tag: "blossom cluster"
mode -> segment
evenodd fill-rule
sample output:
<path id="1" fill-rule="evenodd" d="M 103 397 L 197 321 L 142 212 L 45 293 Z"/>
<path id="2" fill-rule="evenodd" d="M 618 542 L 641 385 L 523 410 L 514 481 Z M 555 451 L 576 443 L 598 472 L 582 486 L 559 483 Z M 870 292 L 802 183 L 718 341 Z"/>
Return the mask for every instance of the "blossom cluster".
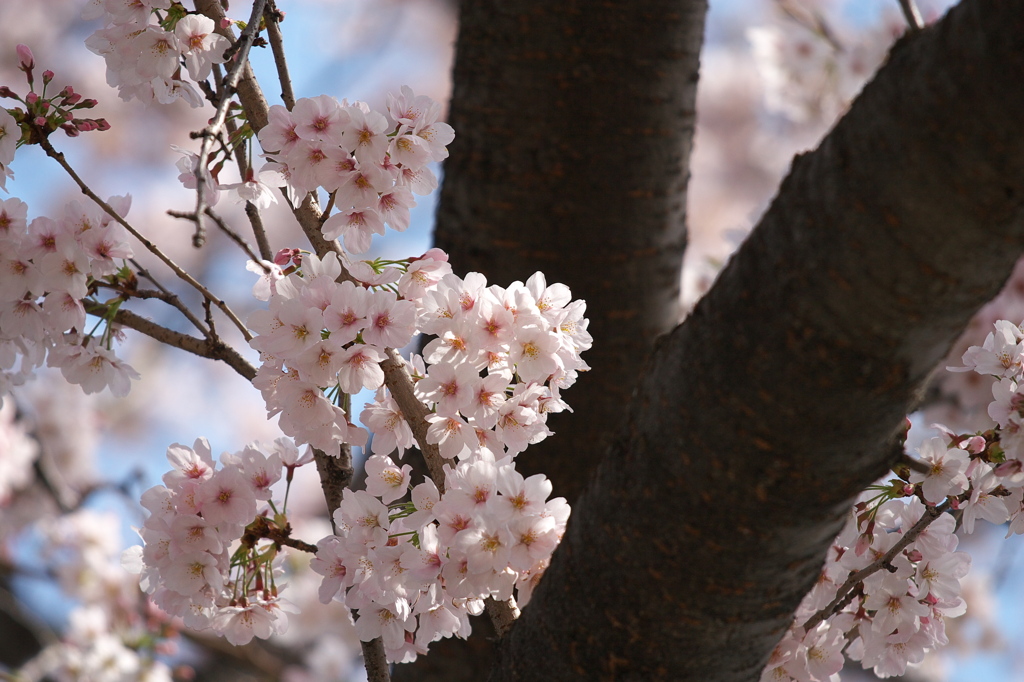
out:
<path id="1" fill-rule="evenodd" d="M 838 682 L 845 655 L 884 678 L 903 674 L 909 664 L 921 663 L 927 651 L 948 644 L 944 620 L 964 614 L 966 607 L 959 582 L 970 568 L 970 556 L 957 550 L 958 538 L 953 534 L 956 523 L 952 514 L 942 514 L 890 560 L 883 569 L 872 573 L 847 593 L 838 594 L 850 576 L 881 558 L 920 521 L 927 508 L 917 496 L 908 500 L 891 500 L 869 510 L 863 502 L 830 548 L 822 575 L 795 613 L 795 624 L 777 646 L 761 677 L 762 681 Z M 804 623 L 845 595 L 844 606 L 805 631 Z"/>
<path id="2" fill-rule="evenodd" d="M 364 389 L 377 391 L 376 399 L 364 408 L 359 419 L 372 434 L 366 491 L 347 491 L 334 519 L 339 534 L 322 539 L 312 569 L 324 575 L 319 597 L 324 601 L 339 600 L 358 612 L 356 631 L 365 642 L 381 636 L 390 661 L 410 661 L 437 638 L 469 634 L 469 616 L 481 613 L 486 598 L 527 600 L 564 531 L 569 509 L 563 498 L 548 501 L 552 486 L 542 475 L 524 479 L 514 468 L 513 456 L 549 435 L 545 415 L 568 408 L 559 395 L 586 367 L 579 354 L 591 346 L 583 301 L 572 301 L 568 286 L 547 283 L 542 273 L 504 288 L 489 284 L 478 272 L 456 277 L 441 250 L 435 249 L 407 262 L 369 262 L 282 252 L 274 263 L 251 264 L 250 270 L 264 273 L 254 292 L 270 306 L 248 318 L 263 363 L 254 381 L 286 435 L 335 455 L 341 443 L 364 446 L 369 435 L 350 421 L 346 396 Z M 271 108 L 271 123 L 260 132 L 260 142 L 273 160 L 259 176 L 277 185 L 267 171 L 280 174 L 295 202 L 318 187 L 329 191 L 339 211 L 322 224 L 325 239 L 342 238 L 347 251 L 363 253 L 386 224 L 399 231 L 407 228 L 413 192 L 426 194 L 437 184 L 426 163 L 444 158 L 452 129 L 437 121 L 438 105 L 406 88 L 387 102 L 392 121 L 360 104 L 346 106 L 328 97 L 300 100 L 292 111 Z M 444 495 L 428 480 L 413 488 L 410 502 L 399 502 L 410 488 L 409 465 L 399 467 L 389 455 L 415 445 L 405 414 L 385 387 L 381 365 L 391 349 L 406 346 L 418 332 L 433 336 L 422 356 L 414 355 L 404 367 L 415 380 L 415 396 L 429 408 L 426 442 L 456 464 L 446 466 Z"/>
<path id="3" fill-rule="evenodd" d="M 415 205 L 414 194 L 427 195 L 437 187 L 437 180 L 427 164 L 443 160 L 448 154 L 446 146 L 455 136 L 449 124 L 438 121 L 442 106 L 428 97 L 415 95 L 409 87 L 403 87 L 399 96 L 389 95 L 387 101 L 388 115 L 373 110 L 363 102 L 347 103 L 326 95 L 299 99 L 291 111 L 277 104 L 269 109 L 269 123 L 259 131 L 259 140 L 270 161 L 259 172 L 259 182 L 253 180 L 238 191 L 256 195 L 261 184 L 286 188 L 296 206 L 309 192 L 322 188 L 330 194 L 338 212 L 326 219 L 322 228 L 324 237 L 329 240 L 341 237 L 348 252 L 359 254 L 368 251 L 374 234 L 384 235 L 385 224 L 398 231 L 407 230 L 410 220 L 410 209 Z"/>
<path id="4" fill-rule="evenodd" d="M 1024 328 L 1001 319 L 981 346 L 971 346 L 963 356 L 964 367 L 949 367 L 950 371 L 972 371 L 995 379 L 988 411 L 997 428 L 961 436 L 937 425 L 941 435 L 926 439 L 918 449 L 917 467 L 896 466 L 897 478 L 873 488 L 887 501 L 870 508 L 863 501 L 831 548 L 820 579 L 798 608 L 794 626 L 775 650 L 761 680 L 816 682 L 836 679 L 845 654 L 882 677 L 904 674 L 907 666 L 921 662 L 926 652 L 946 644 L 945 619 L 960 615 L 967 609 L 960 595 L 960 582 L 970 567 L 970 556 L 956 551 L 958 540 L 953 533 L 958 526 L 970 534 L 980 518 L 995 524 L 1009 524 L 1007 536 L 1024 532 Z M 927 512 L 934 520 L 895 553 L 890 552 Z M 871 573 L 849 589 L 849 577 L 881 559 L 883 570 Z M 824 618 L 806 632 L 803 626 L 817 613 Z"/>
<path id="5" fill-rule="evenodd" d="M 82 300 L 95 293 L 97 281 L 114 281 L 123 274 L 120 261 L 132 256 L 123 227 L 96 206 L 73 201 L 66 204 L 62 217 L 57 220 L 42 215 L 28 222 L 28 206 L 17 198 L 0 201 L 0 396 L 11 386 L 23 383 L 45 360 L 50 366 L 59 368 L 69 382 L 79 384 L 86 393 L 97 392 L 108 386 L 115 395 L 125 396 L 138 374 L 112 352 L 113 331 L 109 325 L 102 337 L 94 337 L 86 331 L 86 309 Z M 130 206 L 130 197 L 111 197 L 108 202 L 120 216 L 126 215 Z"/>
<path id="6" fill-rule="evenodd" d="M 196 87 L 183 76 L 182 65 L 193 82 L 204 82 L 210 75 L 214 65 L 226 62 L 224 51 L 231 45 L 229 40 L 214 33 L 216 26 L 212 20 L 200 14 L 185 12 L 181 5 L 170 0 L 90 0 L 83 13 L 84 20 L 102 19 L 105 27 L 94 32 L 86 41 L 86 47 L 106 60 L 107 84 L 118 89 L 120 98 L 126 101 L 137 99 L 145 103 L 157 102 L 167 104 L 182 99 L 194 107 L 202 106 L 203 99 Z"/>
<path id="7" fill-rule="evenodd" d="M 351 266 L 354 279 L 340 281 L 341 267 L 336 256 L 301 256 L 301 269 L 272 271 L 256 286 L 271 304 L 250 316 L 249 325 L 258 334 L 252 342 L 264 361 L 254 382 L 264 393 L 270 414 L 280 414 L 280 428 L 299 442 L 336 454 L 341 443 L 365 445 L 367 432 L 350 423 L 339 398 L 365 388 L 378 393 L 359 418 L 372 435 L 366 491 L 348 491 L 334 518 L 340 534 L 323 539 L 313 568 L 324 575 L 321 599 L 338 598 L 360 613 L 356 630 L 366 640 L 382 635 L 391 660 L 410 660 L 437 637 L 468 634 L 468 616 L 480 612 L 483 598 L 509 599 L 517 588 L 519 601 L 526 602 L 564 530 L 569 508 L 561 497 L 548 501 L 552 486 L 542 475 L 524 479 L 514 468 L 513 457 L 548 436 L 546 415 L 567 408 L 559 395 L 586 367 L 579 354 L 591 346 L 583 301 L 572 301 L 568 286 L 547 283 L 540 273 L 506 288 L 490 285 L 482 275 L 454 276 L 443 252 L 435 248 L 409 263 L 375 269 L 362 262 Z M 410 465 L 399 467 L 388 455 L 414 446 L 412 430 L 387 387 L 381 365 L 389 349 L 406 345 L 418 331 L 435 336 L 405 367 L 415 378 L 414 395 L 430 408 L 426 441 L 454 464 L 447 467 L 443 497 L 431 480 L 414 487 L 411 502 L 397 502 L 410 488 Z"/>
<path id="8" fill-rule="evenodd" d="M 142 495 L 142 504 L 150 513 L 139 533 L 145 544 L 126 550 L 123 560 L 127 569 L 141 574 L 141 587 L 166 614 L 182 618 L 186 626 L 195 629 L 213 629 L 234 644 L 243 644 L 255 637 L 266 638 L 288 627 L 282 610 L 288 607 L 279 597 L 274 573 L 278 544 L 260 542 L 261 535 L 253 529 L 282 521 L 271 500 L 271 486 L 281 478 L 283 467 L 293 468 L 309 461 L 288 439 L 278 439 L 270 448 L 252 443 L 239 452 L 220 455 L 221 468 L 216 468 L 208 441 L 200 437 L 191 448 L 177 443 L 168 447 L 167 456 L 173 468 L 163 477 L 164 485 L 152 488 Z M 274 512 L 273 520 L 266 519 L 269 512 Z"/>
<path id="9" fill-rule="evenodd" d="M 321 601 L 339 600 L 358 612 L 355 631 L 364 642 L 381 636 L 389 661 L 408 662 L 425 653 L 430 642 L 455 635 L 466 638 L 471 630 L 469 616 L 482 613 L 485 599 L 508 600 L 516 589 L 519 605 L 525 604 L 563 533 L 570 509 L 564 498 L 547 499 L 553 486 L 540 474 L 524 479 L 515 469 L 510 456 L 498 460 L 480 452 L 446 469 L 446 491 L 442 497 L 430 479 L 413 488 L 410 502 L 393 503 L 409 486 L 409 465 L 400 468 L 388 457 L 375 455 L 368 464 L 368 490 L 345 491 L 344 500 L 334 516 L 338 532 L 321 540 L 311 568 L 324 576 L 320 591 Z"/>

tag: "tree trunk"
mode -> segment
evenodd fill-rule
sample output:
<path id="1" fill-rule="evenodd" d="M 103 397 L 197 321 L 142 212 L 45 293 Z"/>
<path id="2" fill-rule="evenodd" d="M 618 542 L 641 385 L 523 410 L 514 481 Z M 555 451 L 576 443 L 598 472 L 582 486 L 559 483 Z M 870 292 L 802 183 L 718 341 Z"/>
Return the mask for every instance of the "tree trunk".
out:
<path id="1" fill-rule="evenodd" d="M 486 274 L 490 282 L 505 286 L 541 270 L 553 281 L 568 283 L 575 297 L 587 300 L 591 334 L 600 340 L 584 358 L 592 367 L 565 396 L 575 412 L 551 416 L 549 423 L 556 436 L 531 447 L 516 459 L 521 472 L 543 472 L 553 481 L 555 494 L 574 501 L 624 422 L 624 411 L 654 340 L 677 325 L 680 276 L 685 241 L 685 193 L 694 124 L 695 95 L 706 0 L 635 0 L 542 2 L 536 0 L 462 1 L 449 120 L 458 132 L 445 167 L 435 238 L 457 267 Z M 431 645 L 431 655 L 395 669 L 394 680 L 458 682 L 483 680 L 493 661 L 492 628 L 477 618 L 471 643 L 448 639 Z"/>
<path id="2" fill-rule="evenodd" d="M 437 245 L 449 252 L 456 267 L 484 273 L 489 281 L 504 286 L 542 269 L 550 281 L 562 281 L 587 302 L 591 334 L 600 341 L 583 358 L 593 367 L 565 397 L 576 412 L 553 416 L 550 424 L 557 436 L 530 448 L 516 460 L 523 471 L 547 473 L 557 494 L 574 500 L 623 421 L 623 413 L 654 340 L 678 324 L 680 272 L 685 241 L 685 189 L 694 122 L 695 91 L 707 0 L 611 0 L 607 1 L 463 0 L 449 119 L 457 132 L 445 170 L 435 236 Z"/>
<path id="3" fill-rule="evenodd" d="M 797 158 L 772 207 L 689 319 L 660 343 L 632 403 L 628 428 L 575 507 L 566 536 L 528 608 L 503 642 L 492 680 L 754 680 L 820 571 L 825 553 L 854 497 L 892 464 L 892 441 L 926 378 L 977 309 L 998 291 L 1024 247 L 1024 137 L 1019 132 L 1024 113 L 1024 15 L 1018 0 L 975 0 L 963 4 L 937 25 L 899 42 L 882 70 L 816 152 Z"/>

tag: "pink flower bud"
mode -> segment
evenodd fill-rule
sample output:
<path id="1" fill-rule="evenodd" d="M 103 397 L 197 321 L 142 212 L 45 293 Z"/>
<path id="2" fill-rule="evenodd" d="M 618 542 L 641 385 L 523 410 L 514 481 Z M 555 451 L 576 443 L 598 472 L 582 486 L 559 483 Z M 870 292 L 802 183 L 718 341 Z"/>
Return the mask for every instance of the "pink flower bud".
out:
<path id="1" fill-rule="evenodd" d="M 33 121 L 35 125 L 40 126 L 40 127 L 45 126 L 47 121 L 45 117 L 41 116 L 37 116 Z"/>
<path id="2" fill-rule="evenodd" d="M 47 70 L 43 72 L 42 76 L 44 84 L 51 82 L 55 75 L 52 70 Z"/>
<path id="3" fill-rule="evenodd" d="M 79 130 L 72 124 L 64 124 L 59 127 L 70 137 L 75 137 L 80 134 Z"/>
<path id="4" fill-rule="evenodd" d="M 109 123 L 105 119 L 101 118 L 95 120 L 97 127 L 98 131 L 105 131 L 110 129 Z"/>
<path id="5" fill-rule="evenodd" d="M 980 454 L 985 450 L 986 444 L 986 439 L 982 436 L 974 436 L 961 443 L 960 447 L 968 452 L 972 454 Z"/>
<path id="6" fill-rule="evenodd" d="M 1012 459 L 995 466 L 994 472 L 996 475 L 1002 477 L 1014 475 L 1020 473 L 1024 464 L 1020 460 Z"/>
<path id="7" fill-rule="evenodd" d="M 24 71 L 30 71 L 34 66 L 34 57 L 30 48 L 23 44 L 18 44 L 16 47 L 16 51 L 19 58 L 20 68 Z"/>
<path id="8" fill-rule="evenodd" d="M 220 28 L 222 29 L 226 29 L 230 27 L 231 27 L 233 22 L 229 19 L 225 17 L 225 18 L 220 21 Z"/>
<path id="9" fill-rule="evenodd" d="M 81 101 L 82 97 L 79 93 L 73 93 L 65 97 L 65 103 L 68 105 L 73 105 Z"/>
<path id="10" fill-rule="evenodd" d="M 302 257 L 298 249 L 292 248 L 286 248 L 281 250 L 274 256 L 274 263 L 282 267 L 286 266 L 294 259 Z"/>
<path id="11" fill-rule="evenodd" d="M 15 93 L 7 86 L 0 86 L 0 98 L 12 98 L 16 97 Z"/>
<path id="12" fill-rule="evenodd" d="M 31 105 L 38 101 L 39 97 L 37 93 L 31 91 L 26 97 L 26 102 Z"/>

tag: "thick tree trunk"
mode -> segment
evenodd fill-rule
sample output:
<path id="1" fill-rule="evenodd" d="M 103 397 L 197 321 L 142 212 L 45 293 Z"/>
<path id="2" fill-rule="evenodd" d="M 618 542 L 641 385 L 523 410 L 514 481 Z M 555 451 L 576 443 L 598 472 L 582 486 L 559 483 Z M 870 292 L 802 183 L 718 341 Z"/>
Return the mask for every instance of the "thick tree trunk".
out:
<path id="1" fill-rule="evenodd" d="M 767 214 L 688 321 L 660 343 L 632 406 L 629 428 L 574 509 L 568 532 L 530 605 L 504 641 L 492 680 L 754 680 L 820 570 L 824 555 L 854 497 L 891 464 L 891 443 L 920 387 L 974 312 L 998 291 L 1024 247 L 1024 87 L 1024 17 L 1019 0 L 966 1 L 935 27 L 898 43 L 887 64 L 816 152 L 799 157 Z"/>
<path id="2" fill-rule="evenodd" d="M 558 436 L 531 448 L 517 459 L 523 471 L 544 471 L 554 483 L 555 493 L 574 500 L 610 443 L 654 340 L 678 324 L 680 272 L 685 241 L 685 189 L 694 122 L 695 92 L 706 0 L 610 0 L 606 2 L 522 0 L 463 0 L 461 10 L 450 119 L 457 132 L 445 170 L 435 240 L 462 270 L 484 272 L 490 281 L 504 286 L 542 269 L 551 281 L 562 281 L 587 302 L 591 333 L 600 340 L 584 358 L 593 367 L 565 397 L 576 412 L 553 416 L 550 425 Z"/>
<path id="3" fill-rule="evenodd" d="M 677 325 L 681 263 L 685 242 L 685 190 L 694 123 L 695 93 L 706 0 L 612 0 L 607 2 L 515 0 L 463 0 L 454 72 L 454 90 L 449 119 L 458 133 L 445 168 L 435 239 L 462 271 L 478 271 L 503 286 L 539 271 L 572 287 L 574 297 L 587 300 L 591 334 L 601 340 L 584 358 L 592 367 L 565 396 L 575 412 L 552 416 L 548 424 L 558 434 L 516 458 L 521 471 L 546 473 L 554 484 L 555 495 L 575 499 L 624 422 L 624 411 L 654 340 Z M 395 670 L 394 680 L 457 682 L 483 680 L 493 661 L 492 629 L 479 618 L 470 643 L 450 639 L 432 644 L 431 655 Z"/>

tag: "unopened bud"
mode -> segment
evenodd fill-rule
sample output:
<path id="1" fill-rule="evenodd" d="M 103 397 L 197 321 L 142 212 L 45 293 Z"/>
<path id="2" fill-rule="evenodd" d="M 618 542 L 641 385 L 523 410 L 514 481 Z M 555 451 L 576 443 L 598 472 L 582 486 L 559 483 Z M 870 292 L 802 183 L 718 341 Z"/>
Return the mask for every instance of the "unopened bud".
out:
<path id="1" fill-rule="evenodd" d="M 79 136 L 80 132 L 74 125 L 70 124 L 64 124 L 59 127 L 70 137 L 74 137 Z"/>
<path id="2" fill-rule="evenodd" d="M 102 131 L 106 131 L 110 129 L 109 123 L 105 119 L 102 118 L 94 120 L 97 125 L 97 130 Z"/>
<path id="3" fill-rule="evenodd" d="M 99 103 L 94 99 L 85 99 L 79 104 L 79 108 L 84 108 L 86 109 L 95 107 Z"/>
<path id="4" fill-rule="evenodd" d="M 232 26 L 233 22 L 229 19 L 225 17 L 220 21 L 219 25 L 221 29 L 226 29 Z"/>
<path id="5" fill-rule="evenodd" d="M 301 258 L 301 254 L 299 250 L 294 248 L 281 249 L 274 257 L 274 263 L 282 267 L 286 266 L 295 258 Z"/>
<path id="6" fill-rule="evenodd" d="M 981 454 L 985 449 L 987 445 L 985 438 L 981 436 L 972 436 L 960 444 L 961 448 L 972 454 Z"/>
<path id="7" fill-rule="evenodd" d="M 77 103 L 82 100 L 82 96 L 78 93 L 72 93 L 72 94 L 65 96 L 64 100 L 67 105 L 73 105 Z"/>
<path id="8" fill-rule="evenodd" d="M 30 105 L 35 103 L 39 98 L 38 94 L 34 92 L 30 92 L 26 97 L 26 102 Z"/>
<path id="9" fill-rule="evenodd" d="M 29 72 L 34 66 L 34 57 L 30 48 L 23 44 L 18 44 L 16 47 L 16 51 L 19 58 L 19 68 L 24 71 Z"/>
<path id="10" fill-rule="evenodd" d="M 0 86 L 0 98 L 15 98 L 16 94 L 7 86 Z"/>
<path id="11" fill-rule="evenodd" d="M 42 76 L 44 84 L 47 84 L 52 81 L 55 75 L 52 70 L 47 70 L 43 72 Z"/>
<path id="12" fill-rule="evenodd" d="M 45 117 L 41 116 L 37 116 L 33 121 L 34 124 L 41 127 L 46 125 L 47 120 Z"/>

